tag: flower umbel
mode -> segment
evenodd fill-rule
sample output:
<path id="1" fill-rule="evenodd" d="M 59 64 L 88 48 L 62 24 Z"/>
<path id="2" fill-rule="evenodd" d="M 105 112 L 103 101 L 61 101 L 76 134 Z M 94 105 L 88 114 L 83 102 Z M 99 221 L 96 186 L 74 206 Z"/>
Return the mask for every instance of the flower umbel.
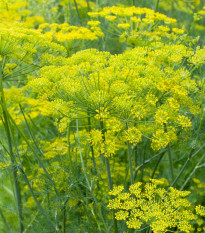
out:
<path id="1" fill-rule="evenodd" d="M 166 179 L 156 180 L 151 178 L 150 183 L 142 184 L 140 181 L 130 186 L 129 192 L 124 192 L 122 186 L 116 187 L 109 193 L 115 196 L 108 204 L 108 208 L 116 210 L 115 217 L 118 220 L 125 220 L 128 228 L 136 229 L 140 229 L 146 227 L 150 227 L 154 233 L 162 233 L 172 229 L 172 228 L 176 228 L 182 232 L 191 232 L 192 227 L 191 222 L 193 220 L 197 220 L 197 216 L 193 213 L 191 208 L 191 204 L 185 197 L 191 193 L 187 191 L 179 191 L 171 186 L 168 190 L 163 187 L 167 185 Z M 203 206 L 197 206 L 196 209 L 197 214 L 201 214 L 203 216 L 205 211 Z"/>

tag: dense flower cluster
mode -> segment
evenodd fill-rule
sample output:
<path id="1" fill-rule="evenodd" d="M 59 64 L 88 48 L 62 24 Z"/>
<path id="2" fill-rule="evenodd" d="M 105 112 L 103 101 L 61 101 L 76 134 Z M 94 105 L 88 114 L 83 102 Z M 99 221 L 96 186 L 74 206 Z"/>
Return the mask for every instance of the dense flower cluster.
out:
<path id="1" fill-rule="evenodd" d="M 107 22 L 109 26 L 109 31 L 114 34 L 118 33 L 120 42 L 127 42 L 131 46 L 140 46 L 149 45 L 153 42 L 180 43 L 190 40 L 185 34 L 184 30 L 176 27 L 176 19 L 170 18 L 163 14 L 159 13 L 147 8 L 132 7 L 116 6 L 106 7 L 100 11 L 96 12 L 88 12 L 89 16 L 93 18 L 104 18 Z"/>
<path id="2" fill-rule="evenodd" d="M 104 35 L 100 28 L 96 24 L 91 26 L 91 28 L 72 26 L 66 23 L 62 24 L 55 24 L 57 23 L 52 24 L 44 23 L 39 26 L 39 28 L 43 31 L 45 36 L 51 37 L 54 41 L 59 43 L 63 45 L 66 49 L 69 56 L 69 51 L 70 51 L 76 46 L 80 47 L 80 45 L 85 43 L 85 41 L 91 41 L 96 40 L 100 37 L 104 37 Z"/>
<path id="3" fill-rule="evenodd" d="M 189 3 L 181 0 L 169 0 L 165 6 L 165 1 L 120 1 L 127 5 L 112 6 L 111 1 L 67 0 L 0 0 L 0 172 L 2 181 L 0 185 L 0 232 L 97 232 L 152 232 L 156 233 L 171 232 L 201 232 L 205 228 L 203 220 L 205 213 L 203 204 L 204 188 L 203 176 L 200 169 L 204 167 L 204 74 L 205 50 L 199 37 L 192 37 L 203 28 L 205 9 L 198 0 Z M 163 14 L 159 9 L 170 10 L 170 3 L 174 9 L 181 8 L 179 19 L 186 14 L 191 15 L 188 20 L 178 21 Z M 193 190 L 190 199 L 195 205 L 195 209 L 187 199 L 189 191 L 180 191 L 175 188 Z M 167 177 L 172 183 L 171 188 L 165 179 L 150 179 L 150 177 Z M 181 29 L 180 22 L 185 22 L 185 26 Z M 129 191 L 124 191 L 124 185 Z"/>
<path id="4" fill-rule="evenodd" d="M 191 193 L 188 191 L 179 191 L 176 189 L 171 187 L 167 190 L 164 188 L 158 186 L 163 186 L 165 182 L 163 179 L 159 180 L 153 180 L 152 178 L 151 183 L 147 183 L 144 185 L 140 182 L 134 184 L 129 187 L 129 192 L 124 192 L 123 186 L 119 186 L 110 191 L 110 195 L 113 195 L 114 197 L 109 203 L 108 208 L 116 210 L 115 217 L 118 220 L 125 220 L 128 228 L 139 229 L 139 230 L 150 226 L 154 233 L 162 233 L 172 229 L 176 227 L 182 232 L 191 232 L 192 228 L 191 221 L 196 220 L 197 216 L 192 212 L 191 208 L 191 204 L 185 197 Z M 197 214 L 204 215 L 204 207 L 196 207 Z"/>
<path id="5" fill-rule="evenodd" d="M 64 106 L 69 102 L 68 112 L 59 109 L 59 112 L 64 112 L 65 117 L 74 112 L 86 117 L 88 111 L 96 119 L 102 119 L 109 124 L 109 118 L 115 119 L 115 123 L 121 122 L 122 126 L 121 131 L 118 133 L 108 127 L 107 136 L 107 140 L 110 138 L 113 143 L 113 152 L 107 154 L 114 154 L 116 150 L 119 146 L 116 144 L 118 140 L 111 139 L 115 137 L 121 140 L 128 141 L 135 144 L 141 141 L 142 135 L 152 138 L 152 149 L 157 150 L 166 147 L 168 143 L 177 141 L 177 129 L 187 129 L 191 127 L 190 114 L 196 115 L 201 109 L 196 105 L 198 97 L 195 93 L 199 88 L 197 82 L 191 78 L 191 73 L 184 67 L 176 67 L 178 63 L 184 60 L 189 61 L 192 67 L 194 57 L 199 57 L 203 61 L 203 57 L 198 56 L 198 49 L 195 54 L 194 51 L 182 45 L 174 45 L 166 46 L 162 44 L 157 44 L 155 48 L 145 47 L 138 48 L 128 51 L 121 55 L 113 56 L 106 52 L 99 52 L 96 50 L 86 50 L 77 53 L 65 61 L 67 65 L 59 66 L 51 65 L 44 67 L 40 70 L 40 78 L 33 77 L 27 86 L 41 98 L 48 102 L 47 106 L 50 106 L 50 102 L 54 106 L 61 101 L 65 102 Z M 97 137 L 100 142 L 103 139 L 94 134 L 100 131 L 93 131 L 92 138 Z M 126 122 L 129 124 L 129 130 L 124 133 Z M 102 144 L 94 140 L 93 145 L 98 145 L 102 146 Z M 151 132 L 147 132 L 145 125 L 150 127 Z M 167 125 L 166 130 L 164 125 Z"/>

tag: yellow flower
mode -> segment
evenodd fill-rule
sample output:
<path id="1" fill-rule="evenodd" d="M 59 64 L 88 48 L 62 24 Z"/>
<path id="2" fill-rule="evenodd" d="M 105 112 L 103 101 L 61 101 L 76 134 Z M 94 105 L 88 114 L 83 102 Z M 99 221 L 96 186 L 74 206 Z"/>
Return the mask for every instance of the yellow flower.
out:
<path id="1" fill-rule="evenodd" d="M 152 143 L 151 146 L 154 150 L 158 150 L 167 146 L 170 140 L 170 139 L 167 133 L 165 132 L 163 131 L 165 130 L 160 129 L 158 130 L 157 130 L 152 139 Z"/>
<path id="2" fill-rule="evenodd" d="M 88 21 L 87 24 L 91 26 L 95 27 L 99 25 L 100 25 L 100 21 Z"/>
<path id="3" fill-rule="evenodd" d="M 114 189 L 110 191 L 109 194 L 110 195 L 114 195 L 115 196 L 121 193 L 124 188 L 123 186 L 116 186 L 113 188 Z"/>
<path id="4" fill-rule="evenodd" d="M 184 30 L 182 29 L 176 28 L 172 28 L 172 31 L 177 34 L 183 34 L 184 32 Z"/>
<path id="5" fill-rule="evenodd" d="M 114 20 L 115 22 L 116 16 L 110 15 L 106 15 L 105 18 L 106 19 L 109 21 L 113 22 Z"/>
<path id="6" fill-rule="evenodd" d="M 136 16 L 132 17 L 131 16 L 131 21 L 135 23 L 141 22 L 141 19 L 136 17 Z"/>
<path id="7" fill-rule="evenodd" d="M 136 144 L 141 141 L 142 134 L 141 134 L 140 130 L 139 130 L 135 127 L 130 127 L 126 132 L 126 138 L 130 143 L 135 144 Z"/>
<path id="8" fill-rule="evenodd" d="M 186 116 L 183 116 L 179 115 L 177 119 L 177 120 L 179 124 L 182 128 L 191 127 L 192 125 L 191 120 L 190 122 L 190 118 L 189 120 Z"/>
<path id="9" fill-rule="evenodd" d="M 162 109 L 158 109 L 155 115 L 155 118 L 156 122 L 162 125 L 167 123 L 170 117 L 169 118 L 169 113 Z"/>
<path id="10" fill-rule="evenodd" d="M 128 218 L 129 212 L 127 211 L 123 211 L 121 210 L 116 213 L 115 214 L 115 218 L 118 220 L 126 220 L 127 216 Z"/>
<path id="11" fill-rule="evenodd" d="M 128 193 L 123 191 L 123 187 L 119 185 L 119 189 L 115 187 L 115 198 L 109 201 L 108 208 L 116 210 L 116 219 L 125 221 L 128 228 L 137 229 L 141 230 L 142 225 L 145 224 L 151 228 L 154 233 L 162 233 L 167 231 L 172 228 L 176 228 L 187 233 L 191 231 L 192 227 L 192 220 L 196 220 L 197 216 L 192 213 L 191 203 L 185 198 L 190 192 L 186 191 L 179 191 L 171 186 L 168 191 L 158 186 L 163 185 L 168 182 L 164 179 L 159 180 L 155 179 L 151 179 L 151 183 L 143 184 L 139 182 L 132 185 L 129 187 L 130 192 Z M 205 212 L 201 207 L 196 208 L 198 212 Z"/>
<path id="12" fill-rule="evenodd" d="M 130 24 L 129 23 L 126 23 L 122 24 L 118 24 L 117 27 L 122 29 L 126 29 L 130 28 Z"/>
<path id="13" fill-rule="evenodd" d="M 196 212 L 198 215 L 205 216 L 205 207 L 200 205 L 198 206 L 196 206 L 195 210 L 196 208 Z"/>
<path id="14" fill-rule="evenodd" d="M 142 222 L 138 219 L 134 218 L 130 218 L 126 223 L 127 223 L 128 228 L 136 229 L 140 229 L 142 225 Z"/>

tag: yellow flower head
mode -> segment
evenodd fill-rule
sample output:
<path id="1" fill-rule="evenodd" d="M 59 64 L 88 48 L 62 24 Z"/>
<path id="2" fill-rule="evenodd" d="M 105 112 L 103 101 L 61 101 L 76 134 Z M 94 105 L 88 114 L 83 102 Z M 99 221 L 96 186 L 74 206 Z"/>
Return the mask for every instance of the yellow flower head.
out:
<path id="1" fill-rule="evenodd" d="M 192 220 L 196 220 L 197 216 L 192 213 L 191 203 L 185 198 L 190 192 L 184 191 L 178 191 L 177 189 L 170 187 L 169 190 L 160 187 L 168 182 L 164 179 L 156 180 L 152 178 L 151 183 L 143 184 L 139 182 L 131 185 L 128 192 L 123 191 L 123 187 L 121 186 L 116 187 L 109 193 L 114 195 L 114 199 L 110 200 L 108 208 L 117 210 L 115 216 L 117 220 L 121 220 L 125 221 L 128 228 L 136 229 L 140 230 L 143 224 L 149 225 L 154 233 L 161 233 L 165 232 L 174 227 L 182 231 L 187 232 L 191 232 L 192 226 Z M 196 209 L 197 214 L 205 215 L 204 207 L 198 206 Z"/>

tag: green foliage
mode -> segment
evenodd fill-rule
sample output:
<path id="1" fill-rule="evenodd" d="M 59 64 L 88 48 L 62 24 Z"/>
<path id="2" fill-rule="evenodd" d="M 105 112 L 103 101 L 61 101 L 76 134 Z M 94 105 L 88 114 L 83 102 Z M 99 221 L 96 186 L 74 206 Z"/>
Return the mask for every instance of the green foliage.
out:
<path id="1" fill-rule="evenodd" d="M 144 233 L 181 232 L 191 233 L 204 231 L 204 187 L 204 138 L 204 85 L 205 51 L 203 39 L 205 9 L 201 0 L 189 2 L 178 0 L 127 1 L 51 0 L 0 0 L 0 200 L 0 232 L 15 232 L 26 233 L 46 232 L 50 233 L 83 232 L 116 232 L 140 232 Z"/>

